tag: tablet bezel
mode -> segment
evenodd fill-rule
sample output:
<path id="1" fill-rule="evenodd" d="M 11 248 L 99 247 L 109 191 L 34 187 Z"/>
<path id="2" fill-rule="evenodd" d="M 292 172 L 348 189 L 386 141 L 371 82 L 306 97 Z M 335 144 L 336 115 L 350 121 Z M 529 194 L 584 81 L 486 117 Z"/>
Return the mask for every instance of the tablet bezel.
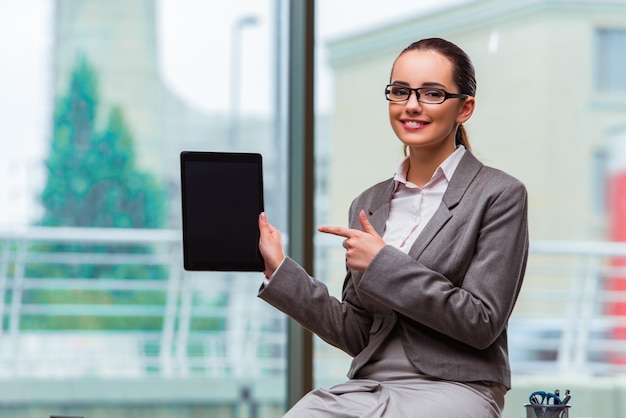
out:
<path id="1" fill-rule="evenodd" d="M 244 196 L 250 198 L 250 203 L 258 205 L 260 214 L 264 209 L 262 155 L 257 153 L 216 152 L 198 151 L 181 151 L 180 156 L 181 192 L 183 255 L 183 265 L 185 270 L 192 271 L 225 271 L 260 272 L 264 270 L 264 263 L 258 247 L 259 230 L 251 231 L 256 235 L 243 241 L 250 246 L 254 240 L 256 256 L 252 259 L 242 260 L 217 260 L 210 257 L 210 248 L 221 244 L 220 237 L 211 237 L 207 235 L 206 247 L 207 245 L 206 259 L 192 259 L 190 253 L 197 254 L 197 250 L 193 252 L 191 246 L 198 244 L 191 241 L 189 237 L 191 228 L 194 228 L 189 218 L 189 203 L 187 202 L 189 194 L 194 192 L 187 183 L 187 162 L 197 162 L 208 164 L 218 163 L 239 164 L 253 164 L 256 168 L 257 175 L 254 179 L 258 192 L 256 196 Z M 228 181 L 228 178 L 219 178 L 221 182 Z M 222 222 L 231 222 L 226 219 Z M 252 252 L 251 246 L 247 248 Z"/>

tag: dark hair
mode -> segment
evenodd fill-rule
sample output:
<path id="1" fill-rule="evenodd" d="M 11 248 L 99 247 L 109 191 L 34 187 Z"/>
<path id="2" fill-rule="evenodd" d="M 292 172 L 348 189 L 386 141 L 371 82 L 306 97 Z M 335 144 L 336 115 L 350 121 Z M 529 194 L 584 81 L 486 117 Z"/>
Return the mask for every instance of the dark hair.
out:
<path id="1" fill-rule="evenodd" d="M 429 50 L 434 51 L 448 58 L 451 62 L 453 66 L 453 79 L 457 85 L 460 93 L 469 95 L 474 97 L 476 92 L 476 82 L 474 66 L 469 56 L 459 47 L 453 43 L 440 38 L 429 38 L 414 42 L 404 49 L 400 54 L 401 55 L 409 51 L 420 50 L 424 51 Z M 471 149 L 468 136 L 462 124 L 460 124 L 457 130 L 455 140 L 457 145 L 464 145 L 466 148 Z"/>

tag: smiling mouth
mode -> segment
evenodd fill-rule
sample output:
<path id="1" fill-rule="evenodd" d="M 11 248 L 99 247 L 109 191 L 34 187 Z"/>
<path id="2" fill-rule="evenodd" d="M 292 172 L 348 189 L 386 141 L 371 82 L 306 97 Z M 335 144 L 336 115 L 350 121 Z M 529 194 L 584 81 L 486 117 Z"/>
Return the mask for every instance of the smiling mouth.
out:
<path id="1" fill-rule="evenodd" d="M 408 127 L 413 128 L 415 128 L 427 125 L 428 124 L 424 122 L 410 121 L 403 121 L 403 124 Z"/>

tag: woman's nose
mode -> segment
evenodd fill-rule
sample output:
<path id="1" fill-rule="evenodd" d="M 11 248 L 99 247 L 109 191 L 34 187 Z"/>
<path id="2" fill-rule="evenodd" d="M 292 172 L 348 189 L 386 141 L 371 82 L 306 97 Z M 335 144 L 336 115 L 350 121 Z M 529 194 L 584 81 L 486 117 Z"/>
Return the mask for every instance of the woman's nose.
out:
<path id="1" fill-rule="evenodd" d="M 418 94 L 416 91 L 412 91 L 408 99 L 405 104 L 405 109 L 408 111 L 414 112 L 418 112 L 422 110 L 422 105 L 418 100 Z"/>

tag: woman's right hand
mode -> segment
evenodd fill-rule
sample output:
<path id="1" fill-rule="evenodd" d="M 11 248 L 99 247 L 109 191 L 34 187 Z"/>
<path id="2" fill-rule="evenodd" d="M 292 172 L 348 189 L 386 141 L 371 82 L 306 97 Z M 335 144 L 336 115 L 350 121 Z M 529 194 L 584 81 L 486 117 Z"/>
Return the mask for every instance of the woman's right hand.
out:
<path id="1" fill-rule="evenodd" d="M 259 245 L 259 249 L 264 260 L 265 268 L 264 273 L 266 278 L 270 278 L 274 272 L 280 265 L 283 261 L 285 257 L 282 245 L 281 234 L 279 230 L 274 227 L 268 222 L 266 214 L 264 212 L 259 215 L 259 221 L 258 221 L 260 233 Z"/>

